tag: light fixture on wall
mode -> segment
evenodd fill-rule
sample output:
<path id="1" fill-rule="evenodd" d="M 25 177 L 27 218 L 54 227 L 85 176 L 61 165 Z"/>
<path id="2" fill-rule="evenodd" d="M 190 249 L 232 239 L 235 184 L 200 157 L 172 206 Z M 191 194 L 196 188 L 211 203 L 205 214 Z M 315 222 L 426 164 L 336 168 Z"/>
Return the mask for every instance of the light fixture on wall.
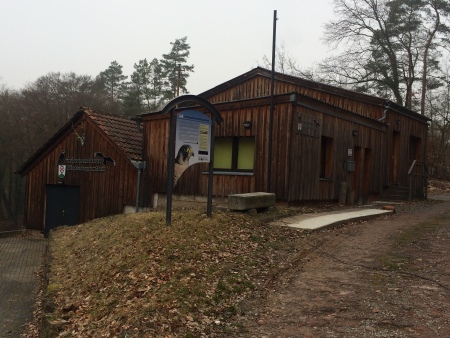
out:
<path id="1" fill-rule="evenodd" d="M 400 125 L 400 121 L 401 123 L 400 119 L 397 119 L 396 122 L 397 125 Z"/>
<path id="2" fill-rule="evenodd" d="M 250 121 L 244 121 L 243 124 L 244 128 L 248 129 L 252 127 L 252 122 Z"/>
<path id="3" fill-rule="evenodd" d="M 352 136 L 358 136 L 359 132 L 356 130 L 352 130 Z"/>

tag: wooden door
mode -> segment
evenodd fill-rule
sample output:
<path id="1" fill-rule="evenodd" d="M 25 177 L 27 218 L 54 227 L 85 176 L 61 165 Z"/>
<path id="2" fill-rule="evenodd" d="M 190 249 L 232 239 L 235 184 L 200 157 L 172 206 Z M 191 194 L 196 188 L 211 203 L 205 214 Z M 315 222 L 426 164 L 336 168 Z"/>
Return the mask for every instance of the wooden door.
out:
<path id="1" fill-rule="evenodd" d="M 354 149 L 354 154 L 355 170 L 353 173 L 353 186 L 352 186 L 354 193 L 354 201 L 358 203 L 359 204 L 361 204 L 360 199 L 359 199 L 361 195 L 360 191 L 361 173 L 361 147 L 355 146 Z"/>
<path id="2" fill-rule="evenodd" d="M 392 145 L 392 149 L 391 170 L 391 185 L 398 185 L 399 177 L 398 175 L 400 155 L 399 153 L 400 149 L 400 132 L 397 131 L 393 131 Z"/>
<path id="3" fill-rule="evenodd" d="M 371 178 L 370 167 L 372 151 L 371 149 L 365 149 L 364 156 L 363 174 L 362 191 L 362 200 L 363 204 L 367 204 L 369 200 L 370 190 L 370 176 Z"/>
<path id="4" fill-rule="evenodd" d="M 78 224 L 79 220 L 80 196 L 80 186 L 54 185 L 47 185 L 46 190 L 46 202 L 45 219 L 44 234 L 48 234 L 50 230 L 62 225 L 73 225 Z"/>

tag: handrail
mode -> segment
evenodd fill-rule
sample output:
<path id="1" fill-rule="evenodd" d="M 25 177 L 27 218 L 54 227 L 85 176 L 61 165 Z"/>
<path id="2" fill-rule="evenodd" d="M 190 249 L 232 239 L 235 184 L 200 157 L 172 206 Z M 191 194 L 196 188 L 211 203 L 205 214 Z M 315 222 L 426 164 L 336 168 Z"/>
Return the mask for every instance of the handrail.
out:
<path id="1" fill-rule="evenodd" d="M 407 174 L 410 175 L 416 163 L 416 160 L 413 160 L 413 161 Z"/>
<path id="2" fill-rule="evenodd" d="M 421 162 L 423 169 L 423 173 L 412 173 L 417 162 L 418 161 L 414 160 L 413 161 L 409 169 L 407 174 L 409 177 L 409 201 L 413 200 L 412 199 L 412 180 L 413 176 L 420 177 L 428 177 L 428 169 L 425 164 L 424 162 Z M 426 195 L 426 191 L 425 189 L 425 193 Z"/>

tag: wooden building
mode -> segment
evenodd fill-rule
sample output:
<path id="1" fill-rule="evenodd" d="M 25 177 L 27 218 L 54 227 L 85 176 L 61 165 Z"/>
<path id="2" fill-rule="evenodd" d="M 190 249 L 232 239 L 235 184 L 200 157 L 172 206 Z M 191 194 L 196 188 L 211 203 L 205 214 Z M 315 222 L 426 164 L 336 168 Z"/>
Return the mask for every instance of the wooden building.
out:
<path id="1" fill-rule="evenodd" d="M 16 172 L 26 177 L 26 194 L 24 224 L 27 228 L 47 231 L 59 225 L 71 225 L 81 223 L 95 218 L 123 212 L 126 206 L 135 207 L 137 197 L 139 168 L 142 168 L 142 151 L 143 137 L 135 122 L 124 118 L 97 112 L 88 108 L 83 108 L 25 163 Z M 65 177 L 60 178 L 59 165 L 66 166 Z"/>
<path id="2" fill-rule="evenodd" d="M 388 100 L 278 73 L 274 76 L 274 95 L 271 99 L 271 71 L 261 68 L 256 68 L 198 95 L 211 103 L 223 119 L 223 123 L 215 125 L 213 195 L 217 199 L 226 199 L 228 195 L 251 192 L 274 192 L 278 201 L 292 203 L 311 201 L 336 201 L 344 193 L 349 203 L 363 204 L 402 186 L 414 198 L 426 197 L 426 145 L 429 119 Z M 26 197 L 24 223 L 27 228 L 48 230 L 61 224 L 76 224 L 100 217 L 124 212 L 125 207 L 150 207 L 164 201 L 167 187 L 167 169 L 169 130 L 169 115 L 158 112 L 139 115 L 144 131 L 138 129 L 136 122 L 83 108 L 17 171 L 26 177 Z M 191 165 L 185 170 L 174 189 L 175 194 L 185 199 L 204 200 L 208 190 L 208 163 Z M 207 112 L 204 108 L 192 104 L 178 109 L 177 113 L 187 109 Z M 66 165 L 65 178 L 59 178 L 59 165 Z"/>
<path id="3" fill-rule="evenodd" d="M 278 200 L 290 202 L 338 200 L 342 182 L 347 182 L 349 195 L 357 203 L 364 203 L 397 186 L 409 187 L 412 182 L 411 191 L 414 197 L 424 197 L 426 190 L 425 168 L 427 131 L 429 119 L 388 100 L 287 75 L 276 73 L 274 78 L 273 119 L 272 126 L 270 113 L 271 71 L 258 67 L 199 95 L 213 104 L 225 121 L 215 127 L 213 196 L 225 197 L 231 194 L 261 191 L 269 191 L 275 193 Z M 145 179 L 146 203 L 151 204 L 158 195 L 166 192 L 169 116 L 157 112 L 141 115 L 144 127 L 144 152 L 147 165 Z M 190 196 L 203 196 L 207 194 L 207 164 L 197 164 L 189 167 L 181 177 L 174 191 L 177 195 Z M 202 111 L 202 107 L 183 107 Z"/>

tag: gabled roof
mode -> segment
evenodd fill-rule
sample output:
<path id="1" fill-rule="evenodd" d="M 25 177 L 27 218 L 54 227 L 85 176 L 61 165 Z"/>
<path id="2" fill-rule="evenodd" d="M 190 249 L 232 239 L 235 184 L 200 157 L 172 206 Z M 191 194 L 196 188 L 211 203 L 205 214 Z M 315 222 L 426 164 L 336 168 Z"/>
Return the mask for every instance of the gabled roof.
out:
<path id="1" fill-rule="evenodd" d="M 365 102 L 380 106 L 387 107 L 398 112 L 409 116 L 426 123 L 430 119 L 418 113 L 404 107 L 389 100 L 371 95 L 337 87 L 281 73 L 275 72 L 274 80 L 289 83 L 299 86 L 316 90 L 339 96 L 353 99 L 358 101 Z M 270 70 L 261 67 L 257 67 L 243 74 L 216 86 L 198 95 L 201 97 L 207 99 L 217 94 L 252 78 L 259 76 L 267 78 L 271 78 L 272 74 Z"/>
<path id="2" fill-rule="evenodd" d="M 83 110 L 99 127 L 127 156 L 129 159 L 138 161 L 142 160 L 142 156 L 143 134 L 138 129 L 135 122 L 123 117 L 103 113 L 87 108 L 83 108 Z"/>
<path id="3" fill-rule="evenodd" d="M 57 145 L 58 140 L 66 133 L 71 131 L 74 125 L 76 125 L 82 120 L 84 116 L 92 121 L 117 147 L 120 152 L 131 161 L 142 161 L 143 157 L 143 133 L 137 127 L 135 122 L 123 117 L 113 115 L 93 110 L 93 109 L 82 107 L 74 116 L 39 149 L 15 172 L 18 174 L 24 175 L 32 168 L 34 163 L 39 157 L 43 156 Z"/>

